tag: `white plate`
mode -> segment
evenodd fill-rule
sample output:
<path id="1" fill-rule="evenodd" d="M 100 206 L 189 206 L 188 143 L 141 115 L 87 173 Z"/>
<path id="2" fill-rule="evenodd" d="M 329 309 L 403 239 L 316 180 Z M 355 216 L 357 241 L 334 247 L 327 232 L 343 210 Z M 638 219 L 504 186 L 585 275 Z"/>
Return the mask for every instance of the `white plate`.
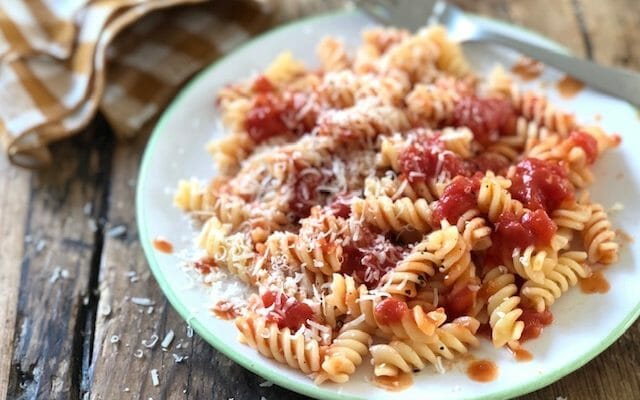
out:
<path id="1" fill-rule="evenodd" d="M 605 273 L 612 286 L 606 295 L 584 295 L 577 289 L 572 290 L 551 307 L 556 320 L 539 339 L 526 343 L 526 347 L 534 354 L 533 362 L 518 363 L 504 349 L 496 350 L 485 339 L 477 354 L 495 361 L 499 367 L 499 378 L 491 383 L 476 383 L 466 376 L 462 365 L 441 376 L 429 368 L 415 376 L 413 386 L 403 392 L 391 393 L 377 388 L 367 381 L 371 372 L 367 365 L 345 385 L 330 384 L 317 387 L 303 374 L 258 355 L 256 351 L 237 342 L 235 328 L 231 322 L 217 319 L 206 310 L 211 300 L 203 287 L 190 287 L 186 275 L 178 267 L 178 256 L 156 252 L 150 243 L 158 235 L 165 236 L 179 250 L 190 247 L 193 233 L 181 212 L 172 206 L 171 191 L 179 179 L 192 176 L 208 179 L 215 173 L 210 158 L 203 148 L 212 137 L 223 135 L 214 106 L 216 93 L 223 85 L 261 70 L 280 52 L 288 49 L 309 65 L 315 65 L 314 48 L 319 39 L 326 34 L 337 35 L 353 48 L 357 45 L 362 28 L 375 24 L 363 15 L 354 11 L 312 18 L 289 25 L 255 39 L 202 72 L 184 89 L 163 115 L 155 130 L 144 155 L 137 192 L 137 216 L 141 240 L 152 271 L 165 294 L 175 308 L 205 340 L 240 364 L 278 385 L 318 398 L 350 398 L 369 399 L 382 398 L 493 399 L 510 397 L 529 392 L 549 384 L 583 365 L 615 341 L 633 322 L 639 314 L 640 271 L 633 261 L 640 256 L 639 243 L 624 243 L 619 262 Z M 597 181 L 592 188 L 592 197 L 607 208 L 618 201 L 627 207 L 611 217 L 615 225 L 634 237 L 640 236 L 640 207 L 634 207 L 639 197 L 640 160 L 635 149 L 640 148 L 640 124 L 635 110 L 628 104 L 590 90 L 584 90 L 571 101 L 560 100 L 552 85 L 563 75 L 546 67 L 545 73 L 535 85 L 545 82 L 552 100 L 578 116 L 583 122 L 593 122 L 595 114 L 602 116 L 602 125 L 609 132 L 619 133 L 623 139 L 622 146 L 606 154 L 595 167 Z M 475 69 L 485 75 L 497 61 L 509 67 L 519 57 L 512 52 L 486 44 L 476 44 L 465 49 Z M 529 41 L 552 47 L 557 46 L 529 32 L 494 22 L 489 22 Z"/>

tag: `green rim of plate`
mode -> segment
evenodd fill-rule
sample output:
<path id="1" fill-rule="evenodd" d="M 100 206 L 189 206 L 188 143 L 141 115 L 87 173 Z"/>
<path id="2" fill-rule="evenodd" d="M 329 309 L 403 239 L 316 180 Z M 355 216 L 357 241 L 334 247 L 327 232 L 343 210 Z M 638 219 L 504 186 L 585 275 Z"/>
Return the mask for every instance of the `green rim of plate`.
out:
<path id="1" fill-rule="evenodd" d="M 215 334 L 207 330 L 199 320 L 193 316 L 180 299 L 179 295 L 172 291 L 165 276 L 162 272 L 150 241 L 144 239 L 150 237 L 147 227 L 142 189 L 145 185 L 148 178 L 152 176 L 149 170 L 149 161 L 165 125 L 176 105 L 180 103 L 188 92 L 195 86 L 219 64 L 225 60 L 225 56 L 205 68 L 189 81 L 174 99 L 162 115 L 153 131 L 145 150 L 142 160 L 136 193 L 136 212 L 139 235 L 145 255 L 155 278 L 167 299 L 184 320 L 188 322 L 197 333 L 215 348 L 243 367 L 282 387 L 314 398 L 343 400 L 348 399 L 362 399 L 343 394 L 317 386 L 312 383 L 302 383 L 292 380 L 265 366 L 256 363 L 252 358 L 233 351 L 232 348 L 225 347 Z M 475 400 L 509 398 L 526 394 L 549 385 L 576 370 L 597 356 L 617 340 L 640 315 L 640 301 L 632 311 L 612 332 L 578 360 L 541 376 L 536 380 L 521 386 L 498 391 L 484 396 L 471 398 Z M 236 52 L 274 33 L 304 25 L 310 22 L 356 12 L 355 10 L 343 10 L 315 16 L 285 24 L 249 40 L 234 50 Z M 534 32 L 518 26 L 473 14 L 473 17 L 488 23 L 501 26 L 506 29 L 515 30 L 537 38 L 547 46 L 563 53 L 570 53 L 566 48 Z"/>

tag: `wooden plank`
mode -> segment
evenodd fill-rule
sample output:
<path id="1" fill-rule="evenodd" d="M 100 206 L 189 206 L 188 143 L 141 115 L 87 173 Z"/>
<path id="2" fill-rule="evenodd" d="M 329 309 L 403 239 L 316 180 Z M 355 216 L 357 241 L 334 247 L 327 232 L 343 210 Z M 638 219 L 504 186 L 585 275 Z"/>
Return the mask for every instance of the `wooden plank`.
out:
<path id="1" fill-rule="evenodd" d="M 30 172 L 13 167 L 5 156 L 0 156 L 0 239 L 0 292 L 0 347 L 0 399 L 4 399 L 7 393 L 12 352 L 16 314 L 16 310 L 20 277 L 20 269 L 25 243 L 25 222 L 29 207 L 30 189 Z"/>
<path id="2" fill-rule="evenodd" d="M 88 379 L 91 399 L 110 399 L 125 396 L 135 398 L 173 399 L 226 398 L 255 398 L 260 395 L 270 398 L 294 399 L 300 397 L 284 389 L 273 387 L 259 387 L 263 380 L 230 360 L 218 352 L 196 335 L 188 338 L 186 324 L 168 303 L 151 275 L 142 251 L 135 224 L 134 187 L 140 158 L 146 142 L 146 137 L 140 137 L 133 144 L 116 147 L 111 185 L 111 198 L 102 259 L 100 263 L 100 281 L 92 361 Z M 163 351 L 159 344 L 169 331 L 173 331 L 176 336 L 168 351 Z M 132 304 L 131 297 L 145 298 L 153 302 L 153 308 Z M 118 226 L 126 227 L 126 233 L 116 237 L 109 237 L 109 231 Z M 151 376 L 152 370 L 157 370 L 160 385 L 154 386 Z M 151 349 L 145 347 L 144 342 L 149 345 L 154 334 L 159 338 L 157 344 Z M 173 354 L 179 357 L 188 357 L 180 363 L 176 363 Z M 117 343 L 112 342 L 115 335 L 118 339 Z M 142 354 L 141 358 L 136 357 L 137 352 Z"/>
<path id="3" fill-rule="evenodd" d="M 16 237 L 19 241 L 23 234 L 32 239 L 27 241 L 21 260 L 13 258 L 7 268 L 20 273 L 14 328 L 8 332 L 13 344 L 8 386 L 8 397 L 16 398 L 77 399 L 83 334 L 85 305 L 90 296 L 91 262 L 96 241 L 96 212 L 86 216 L 84 211 L 98 210 L 102 199 L 101 189 L 105 171 L 105 163 L 110 159 L 108 137 L 100 137 L 94 128 L 69 142 L 54 146 L 55 167 L 33 175 L 29 192 L 22 199 L 12 198 L 13 203 L 28 202 L 29 207 L 26 219 L 16 219 L 9 225 L 24 225 L 25 232 L 18 226 Z"/>
<path id="4" fill-rule="evenodd" d="M 259 387 L 264 380 L 241 367 L 217 351 L 196 335 L 188 337 L 185 323 L 167 302 L 150 273 L 141 248 L 135 224 L 134 189 L 140 160 L 147 138 L 143 135 L 127 146 L 117 146 L 114 155 L 110 191 L 110 204 L 103 253 L 100 263 L 99 290 L 92 360 L 83 389 L 91 399 L 109 399 L 122 397 L 163 399 L 238 398 L 261 398 L 299 399 L 299 395 L 278 387 Z M 272 23 L 310 10 L 297 7 L 285 14 L 267 18 Z M 173 331 L 176 336 L 168 351 L 163 351 L 159 344 L 169 331 Z M 131 297 L 145 298 L 154 303 L 153 309 L 132 304 Z M 125 226 L 126 234 L 112 238 L 107 232 L 117 226 Z M 316 3 L 311 12 L 324 10 L 336 4 L 324 5 Z M 220 12 L 226 19 L 234 16 L 228 8 L 221 8 Z M 154 334 L 160 341 L 152 348 L 146 348 Z M 154 370 L 158 373 L 159 386 L 154 386 L 151 375 Z M 265 18 L 260 18 L 260 26 L 251 29 L 264 29 Z M 186 357 L 178 364 L 173 356 Z M 246 15 L 239 21 L 247 27 Z"/>
<path id="5" fill-rule="evenodd" d="M 640 72 L 640 3 L 636 0 L 619 0 L 603 2 L 596 0 L 575 0 L 577 6 L 581 10 L 586 31 L 590 38 L 593 51 L 593 56 L 595 60 L 603 64 L 620 66 L 634 69 Z"/>

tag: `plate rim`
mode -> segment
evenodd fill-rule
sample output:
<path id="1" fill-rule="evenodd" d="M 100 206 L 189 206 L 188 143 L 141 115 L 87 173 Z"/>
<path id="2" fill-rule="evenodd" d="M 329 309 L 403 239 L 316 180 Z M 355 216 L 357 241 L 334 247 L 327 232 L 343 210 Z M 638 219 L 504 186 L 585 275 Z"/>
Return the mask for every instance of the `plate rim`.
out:
<path id="1" fill-rule="evenodd" d="M 167 106 L 156 123 L 146 145 L 141 161 L 138 175 L 135 198 L 136 221 L 140 240 L 146 260 L 163 294 L 185 322 L 191 326 L 207 343 L 236 363 L 267 380 L 292 391 L 320 399 L 365 399 L 365 397 L 355 397 L 316 385 L 311 381 L 307 383 L 300 383 L 265 366 L 254 363 L 251 358 L 223 345 L 216 335 L 206 329 L 197 316 L 193 315 L 180 299 L 179 293 L 173 291 L 161 269 L 151 242 L 148 229 L 144 204 L 145 196 L 142 189 L 151 175 L 149 169 L 150 160 L 167 122 L 172 116 L 173 112 L 191 90 L 231 55 L 280 31 L 290 29 L 316 21 L 359 12 L 355 9 L 342 9 L 312 16 L 287 23 L 264 32 L 246 41 L 228 53 L 205 67 L 191 78 L 179 91 Z M 629 314 L 606 336 L 575 362 L 541 375 L 535 380 L 521 386 L 509 388 L 473 398 L 474 400 L 508 398 L 527 394 L 551 384 L 577 370 L 603 352 L 625 333 L 640 315 L 640 300 Z M 536 32 L 507 22 L 469 13 L 475 19 L 534 37 L 546 46 L 563 53 L 571 53 L 567 48 Z"/>

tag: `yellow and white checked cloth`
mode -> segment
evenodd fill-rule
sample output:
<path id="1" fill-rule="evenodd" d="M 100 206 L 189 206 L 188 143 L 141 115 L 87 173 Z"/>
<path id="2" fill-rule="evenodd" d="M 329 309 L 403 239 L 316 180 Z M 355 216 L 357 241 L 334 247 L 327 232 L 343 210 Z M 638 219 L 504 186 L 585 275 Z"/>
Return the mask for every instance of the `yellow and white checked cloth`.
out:
<path id="1" fill-rule="evenodd" d="M 160 112 L 181 84 L 206 64 L 270 25 L 317 9 L 313 1 L 274 0 L 252 1 L 228 0 L 207 1 L 203 0 L 2 0 L 0 4 L 0 138 L 11 161 L 21 166 L 32 167 L 44 166 L 52 161 L 47 144 L 72 135 L 87 126 L 99 108 L 117 135 L 124 138 L 133 136 Z"/>

